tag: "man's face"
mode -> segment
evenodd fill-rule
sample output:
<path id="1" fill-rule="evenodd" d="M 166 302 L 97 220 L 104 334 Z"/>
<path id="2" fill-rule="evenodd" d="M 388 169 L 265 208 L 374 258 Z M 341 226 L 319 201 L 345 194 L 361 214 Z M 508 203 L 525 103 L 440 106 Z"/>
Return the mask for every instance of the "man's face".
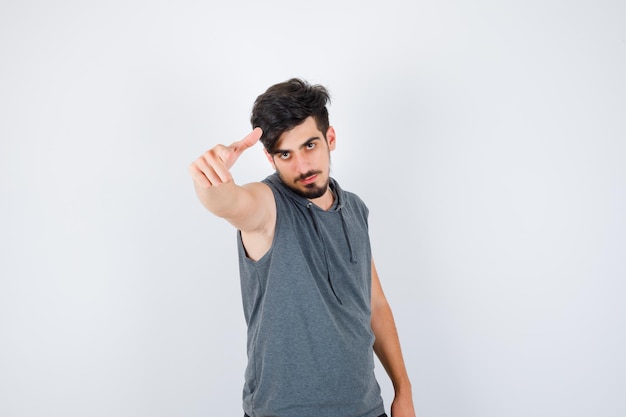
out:
<path id="1" fill-rule="evenodd" d="M 285 132 L 279 137 L 276 149 L 273 154 L 267 154 L 268 158 L 278 173 L 284 184 L 303 197 L 310 199 L 315 199 L 323 196 L 328 190 L 330 171 L 330 151 L 335 150 L 335 132 L 331 126 L 326 133 L 326 140 L 323 133 L 318 128 L 313 117 L 308 117 L 305 121 L 291 130 Z"/>

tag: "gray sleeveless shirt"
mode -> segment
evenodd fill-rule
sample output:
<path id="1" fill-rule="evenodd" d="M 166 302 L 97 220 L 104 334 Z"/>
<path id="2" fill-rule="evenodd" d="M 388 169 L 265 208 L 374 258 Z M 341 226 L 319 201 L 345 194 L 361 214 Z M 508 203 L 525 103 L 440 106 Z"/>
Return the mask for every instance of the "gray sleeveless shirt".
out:
<path id="1" fill-rule="evenodd" d="M 247 325 L 247 353 L 248 357 L 243 394 L 243 409 L 250 417 L 375 417 L 385 413 L 380 389 L 374 374 L 373 344 L 374 338 L 371 328 L 371 251 L 367 225 L 368 209 L 358 196 L 342 190 L 332 178 L 331 187 L 336 196 L 334 206 L 326 212 L 283 185 L 276 173 L 263 180 L 272 189 L 276 202 L 277 216 L 273 243 L 269 251 L 258 261 L 253 261 L 246 256 L 240 232 L 238 236 L 239 265 L 244 314 Z"/>

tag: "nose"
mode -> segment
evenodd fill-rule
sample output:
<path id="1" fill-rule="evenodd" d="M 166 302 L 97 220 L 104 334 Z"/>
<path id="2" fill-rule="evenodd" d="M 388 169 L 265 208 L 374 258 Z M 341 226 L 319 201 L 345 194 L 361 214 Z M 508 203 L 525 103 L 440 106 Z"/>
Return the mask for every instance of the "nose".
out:
<path id="1" fill-rule="evenodd" d="M 308 159 L 303 155 L 299 153 L 295 155 L 294 156 L 294 167 L 298 173 L 305 173 L 309 171 L 310 169 L 309 170 L 310 165 Z"/>

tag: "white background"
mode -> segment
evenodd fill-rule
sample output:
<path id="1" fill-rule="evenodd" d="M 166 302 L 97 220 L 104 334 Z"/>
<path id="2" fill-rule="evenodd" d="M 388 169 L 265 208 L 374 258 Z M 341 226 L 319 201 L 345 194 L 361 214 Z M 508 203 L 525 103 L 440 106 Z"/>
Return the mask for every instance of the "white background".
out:
<path id="1" fill-rule="evenodd" d="M 251 104 L 268 86 L 295 76 L 326 85 L 332 93 L 331 120 L 339 136 L 332 172 L 343 187 L 357 193 L 368 203 L 374 253 L 382 282 L 395 313 L 419 416 L 582 416 L 623 417 L 626 413 L 626 219 L 626 3 L 619 1 L 322 1 L 303 3 L 284 1 L 112 1 L 104 2 L 11 0 L 0 3 L 0 415 L 4 417 L 48 416 L 135 417 L 241 415 L 241 392 L 245 362 L 245 328 L 239 290 L 234 229 L 205 211 L 195 197 L 187 166 L 214 143 L 230 143 L 248 134 Z M 272 172 L 259 144 L 245 154 L 233 169 L 238 182 L 257 181 Z M 377 370 L 388 408 L 393 395 L 381 366 Z"/>

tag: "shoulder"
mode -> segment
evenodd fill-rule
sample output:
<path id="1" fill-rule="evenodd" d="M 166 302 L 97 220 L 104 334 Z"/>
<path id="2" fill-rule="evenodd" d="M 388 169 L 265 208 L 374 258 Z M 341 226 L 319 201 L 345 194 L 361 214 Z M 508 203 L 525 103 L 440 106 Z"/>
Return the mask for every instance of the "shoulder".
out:
<path id="1" fill-rule="evenodd" d="M 241 234 L 241 242 L 246 253 L 249 258 L 255 261 L 259 260 L 270 248 L 274 237 L 277 212 L 275 198 L 270 186 L 262 182 L 253 182 L 243 186 L 250 194 L 254 195 L 253 203 L 250 205 L 248 213 L 248 222 L 245 227 L 239 227 L 238 229 Z"/>
<path id="2" fill-rule="evenodd" d="M 254 234 L 266 234 L 268 230 L 272 229 L 276 211 L 276 207 L 273 194 L 269 186 L 261 182 L 253 182 L 240 186 L 244 192 L 240 193 L 238 197 L 232 204 L 243 208 L 237 212 L 237 215 L 226 219 L 235 227 L 243 232 Z"/>
<path id="3" fill-rule="evenodd" d="M 360 196 L 353 192 L 345 190 L 342 190 L 342 204 L 353 209 L 361 211 L 368 213 L 369 210 L 366 203 L 364 201 Z"/>
<path id="4" fill-rule="evenodd" d="M 249 192 L 257 196 L 267 197 L 268 196 L 272 196 L 272 191 L 270 187 L 267 183 L 263 182 L 253 182 L 245 184 L 241 187 L 245 189 Z"/>
<path id="5" fill-rule="evenodd" d="M 350 201 L 363 206 L 367 206 L 366 205 L 364 201 L 360 196 L 353 192 L 344 190 L 344 198 L 348 201 Z"/>
<path id="6" fill-rule="evenodd" d="M 274 194 L 270 186 L 263 182 L 252 182 L 242 186 L 247 192 L 254 196 L 254 201 L 257 206 L 255 209 L 263 209 L 261 208 L 269 209 L 270 211 L 275 209 L 275 203 Z"/>

